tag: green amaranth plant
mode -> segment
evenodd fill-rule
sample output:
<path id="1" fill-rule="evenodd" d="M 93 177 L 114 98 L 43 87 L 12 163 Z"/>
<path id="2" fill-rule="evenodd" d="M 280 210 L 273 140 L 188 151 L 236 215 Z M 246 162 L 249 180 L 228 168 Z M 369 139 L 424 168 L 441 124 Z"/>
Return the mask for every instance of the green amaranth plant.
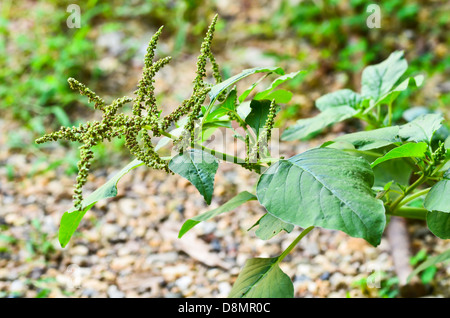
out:
<path id="1" fill-rule="evenodd" d="M 317 100 L 316 105 L 322 111 L 317 117 L 301 120 L 284 132 L 281 139 L 296 139 L 308 137 L 333 123 L 352 117 L 360 118 L 375 129 L 341 136 L 320 146 L 289 158 L 272 158 L 268 144 L 280 104 L 288 102 L 292 96 L 290 92 L 276 89 L 279 85 L 298 76 L 301 72 L 286 74 L 281 68 L 273 67 L 248 69 L 222 82 L 219 70 L 211 51 L 211 42 L 216 21 L 215 17 L 202 44 L 192 95 L 170 114 L 163 118 L 156 104 L 153 82 L 155 73 L 170 60 L 166 58 L 153 62 L 155 48 L 161 29 L 152 37 L 145 59 L 143 74 L 134 98 L 122 97 L 106 106 L 104 101 L 93 92 L 73 79 L 69 79 L 69 84 L 86 96 L 103 112 L 102 120 L 70 128 L 62 128 L 37 140 L 38 143 L 61 139 L 82 142 L 79 170 L 74 196 L 74 207 L 62 215 L 59 236 L 61 246 L 66 246 L 86 212 L 99 200 L 117 195 L 117 181 L 130 170 L 143 165 L 183 176 L 197 188 L 207 203 L 211 203 L 215 176 L 220 160 L 234 163 L 260 174 L 255 193 L 241 192 L 220 207 L 186 220 L 179 232 L 180 238 L 197 224 L 229 211 L 251 200 L 257 200 L 268 210 L 254 226 L 258 237 L 266 241 L 282 231 L 291 232 L 296 225 L 304 229 L 281 255 L 271 258 L 256 258 L 248 260 L 230 292 L 230 297 L 293 297 L 294 289 L 290 278 L 280 269 L 279 264 L 305 235 L 316 227 L 342 231 L 353 237 L 363 238 L 375 247 L 379 244 L 389 217 L 393 215 L 426 220 L 431 231 L 440 238 L 450 238 L 450 207 L 446 198 L 450 196 L 449 140 L 434 140 L 444 118 L 439 114 L 421 115 L 407 124 L 392 125 L 392 109 L 395 98 L 410 84 L 421 85 L 421 76 L 408 79 L 394 87 L 407 68 L 402 52 L 394 52 L 386 61 L 366 68 L 362 74 L 362 94 L 346 90 L 328 94 Z M 91 147 L 103 141 L 124 136 L 125 144 L 136 158 L 105 184 L 84 199 L 81 192 L 93 157 Z M 207 148 L 204 144 L 214 131 L 221 127 L 230 128 L 246 147 L 246 159 Z M 261 79 L 238 96 L 235 84 L 240 80 L 255 73 L 279 74 L 269 86 L 256 94 L 251 101 L 245 101 Z M 157 152 L 172 140 L 177 154 L 162 158 Z M 211 61 L 215 85 L 206 83 L 206 61 Z M 118 109 L 128 102 L 133 102 L 131 116 L 118 113 Z M 231 127 L 232 121 L 244 129 L 244 137 Z M 152 137 L 162 136 L 157 145 L 152 144 Z M 423 204 L 417 208 L 417 201 L 423 198 Z"/>

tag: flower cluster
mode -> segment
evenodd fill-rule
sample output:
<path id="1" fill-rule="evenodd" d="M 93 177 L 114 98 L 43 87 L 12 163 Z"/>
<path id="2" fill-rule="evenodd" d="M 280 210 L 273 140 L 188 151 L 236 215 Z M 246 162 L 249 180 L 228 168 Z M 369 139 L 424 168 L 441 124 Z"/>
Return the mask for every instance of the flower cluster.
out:
<path id="1" fill-rule="evenodd" d="M 101 121 L 91 121 L 77 127 L 61 127 L 59 131 L 49 133 L 36 140 L 37 144 L 61 139 L 83 143 L 80 147 L 80 160 L 78 164 L 78 174 L 73 197 L 76 210 L 83 210 L 82 188 L 86 182 L 90 167 L 94 156 L 92 147 L 106 140 L 110 141 L 113 137 L 125 137 L 125 145 L 134 156 L 150 167 L 170 172 L 168 168 L 168 163 L 158 155 L 154 148 L 149 131 L 155 136 L 159 136 L 168 129 L 170 125 L 186 115 L 188 119 L 183 136 L 193 141 L 195 121 L 198 117 L 202 106 L 211 88 L 204 80 L 206 76 L 206 63 L 208 59 L 212 65 L 213 76 L 217 83 L 221 81 L 219 69 L 211 51 L 211 45 L 217 17 L 215 16 L 209 28 L 201 47 L 201 53 L 198 58 L 196 75 L 192 96 L 184 101 L 175 111 L 161 119 L 156 102 L 154 82 L 154 78 L 157 72 L 170 61 L 170 56 L 154 61 L 156 47 L 162 28 L 157 31 L 151 39 L 145 56 L 142 77 L 135 92 L 136 98 L 126 96 L 115 100 L 108 106 L 104 100 L 83 84 L 72 78 L 68 80 L 70 87 L 79 91 L 81 95 L 86 96 L 90 102 L 94 102 L 94 108 L 103 112 Z M 118 113 L 119 108 L 132 101 L 132 115 Z"/>

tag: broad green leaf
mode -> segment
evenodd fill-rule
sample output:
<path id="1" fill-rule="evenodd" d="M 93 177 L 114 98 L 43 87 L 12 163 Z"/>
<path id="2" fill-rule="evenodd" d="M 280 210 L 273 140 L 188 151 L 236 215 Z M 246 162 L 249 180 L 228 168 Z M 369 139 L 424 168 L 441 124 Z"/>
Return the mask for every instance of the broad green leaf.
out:
<path id="1" fill-rule="evenodd" d="M 207 122 L 202 125 L 202 129 L 204 130 L 212 128 L 224 127 L 231 128 L 231 122 L 228 120 L 214 120 L 216 121 L 211 121 Z"/>
<path id="2" fill-rule="evenodd" d="M 211 203 L 214 185 L 214 180 L 216 172 L 218 168 L 218 159 L 212 155 L 199 149 L 189 149 L 187 151 L 172 158 L 169 164 L 169 169 L 190 181 L 197 189 L 204 198 L 208 205 Z"/>
<path id="3" fill-rule="evenodd" d="M 356 109 L 360 103 L 361 103 L 362 99 L 361 95 L 349 89 L 343 89 L 322 96 L 315 101 L 315 105 L 319 110 L 324 111 L 329 108 L 337 107 L 346 106 Z"/>
<path id="4" fill-rule="evenodd" d="M 405 158 L 399 158 L 396 160 L 389 160 L 379 164 L 373 168 L 373 172 L 375 177 L 374 187 L 379 187 L 383 188 L 387 183 L 392 182 L 391 188 L 395 190 L 400 190 L 400 187 L 396 184 L 404 185 L 408 185 L 413 170 L 411 166 L 407 163 Z M 391 193 L 391 196 L 395 197 L 399 195 L 394 193 Z"/>
<path id="5" fill-rule="evenodd" d="M 251 102 L 249 101 L 243 101 L 237 108 L 237 112 L 240 117 L 244 120 L 245 120 L 248 115 L 249 114 L 251 110 L 250 105 Z"/>
<path id="6" fill-rule="evenodd" d="M 257 223 L 258 227 L 255 232 L 258 237 L 263 240 L 268 240 L 279 233 L 284 230 L 289 233 L 294 229 L 294 225 L 285 222 L 275 217 L 269 213 L 267 213 L 259 219 Z"/>
<path id="7" fill-rule="evenodd" d="M 285 222 L 297 225 L 304 228 L 315 226 L 331 229 L 340 230 L 354 237 L 363 238 L 375 246 L 379 244 L 386 223 L 384 206 L 382 201 L 375 198 L 371 188 L 374 182 L 374 176 L 369 164 L 366 160 L 348 154 L 340 150 L 328 148 L 315 148 L 286 160 L 281 160 L 270 166 L 260 178 L 257 187 L 257 197 L 259 201 L 271 214 Z"/>
<path id="8" fill-rule="evenodd" d="M 234 90 L 231 90 L 226 99 L 223 103 L 219 105 L 207 116 L 206 121 L 206 122 L 211 121 L 218 119 L 227 114 L 230 112 L 234 112 L 236 109 L 236 89 L 232 89 Z"/>
<path id="9" fill-rule="evenodd" d="M 450 213 L 448 213 L 437 211 L 428 211 L 426 218 L 428 227 L 433 234 L 442 239 L 450 239 Z M 445 198 L 444 200 L 448 202 Z"/>
<path id="10" fill-rule="evenodd" d="M 266 99 L 271 99 L 269 100 L 273 99 L 267 96 L 272 93 L 275 88 L 287 81 L 291 80 L 295 78 L 302 73 L 304 73 L 304 71 L 296 71 L 298 72 L 294 72 L 287 74 L 283 75 L 274 80 L 269 87 L 260 92 L 259 92 L 255 95 L 254 99 L 259 100 Z"/>
<path id="11" fill-rule="evenodd" d="M 293 93 L 289 91 L 283 89 L 279 89 L 279 90 L 272 91 L 272 92 L 266 95 L 265 95 L 264 99 L 271 100 L 275 100 L 275 103 L 280 104 L 285 104 L 289 102 L 292 99 Z M 255 98 L 255 99 L 260 100 L 259 98 Z"/>
<path id="12" fill-rule="evenodd" d="M 450 260 L 450 250 L 448 250 L 440 254 L 429 258 L 418 266 L 418 267 L 414 269 L 412 273 L 408 276 L 407 280 L 408 282 L 415 276 L 422 271 L 430 267 L 442 262 Z"/>
<path id="13" fill-rule="evenodd" d="M 200 222 L 206 221 L 223 213 L 228 212 L 233 210 L 239 206 L 247 202 L 252 200 L 256 200 L 256 196 L 246 191 L 243 191 L 225 203 L 221 206 L 215 209 L 209 211 L 190 219 L 186 220 L 180 229 L 178 237 L 180 238 L 187 232 Z"/>
<path id="14" fill-rule="evenodd" d="M 265 77 L 266 76 L 262 77 L 257 81 L 254 83 L 241 94 L 238 99 L 239 103 L 242 103 L 250 94 L 254 89 Z M 270 73 L 266 74 L 269 75 Z"/>
<path id="15" fill-rule="evenodd" d="M 284 75 L 284 69 L 277 67 L 259 67 L 255 68 L 249 69 L 244 70 L 240 73 L 224 81 L 213 86 L 209 94 L 210 99 L 213 104 L 220 93 L 240 80 L 250 75 L 257 73 L 270 73 L 272 72 L 280 75 Z"/>
<path id="16" fill-rule="evenodd" d="M 399 137 L 399 126 L 393 126 L 367 131 L 363 131 L 344 135 L 339 137 L 334 140 L 337 141 L 348 142 L 353 144 L 356 149 L 361 151 L 366 150 L 376 149 L 382 147 L 401 141 Z"/>
<path id="17" fill-rule="evenodd" d="M 406 124 L 400 126 L 399 134 L 401 138 L 407 141 L 422 142 L 430 143 L 435 132 L 441 127 L 441 123 L 444 119 L 441 114 L 427 114 L 418 117 L 412 121 Z"/>
<path id="18" fill-rule="evenodd" d="M 280 268 L 278 264 L 278 258 L 254 258 L 247 261 L 242 271 L 239 275 L 228 297 L 231 298 L 293 298 L 294 292 L 292 281 Z"/>
<path id="19" fill-rule="evenodd" d="M 59 241 L 62 247 L 65 247 L 74 233 L 86 212 L 92 208 L 99 200 L 116 196 L 117 194 L 117 184 L 120 179 L 123 176 L 131 170 L 145 164 L 139 160 L 135 159 L 110 179 L 103 185 L 97 189 L 82 201 L 83 210 L 75 210 L 75 207 L 64 213 L 61 219 L 59 233 Z"/>
<path id="20" fill-rule="evenodd" d="M 364 69 L 362 73 L 361 86 L 361 93 L 363 97 L 370 97 L 377 102 L 381 97 L 388 93 L 404 73 L 407 69 L 408 66 L 402 51 L 395 51 L 386 60 L 378 64 L 369 66 Z"/>
<path id="21" fill-rule="evenodd" d="M 421 142 L 419 143 L 408 143 L 395 148 L 390 151 L 383 156 L 375 160 L 371 165 L 372 169 L 379 164 L 388 160 L 399 158 L 410 157 L 420 158 L 424 157 L 428 147 L 427 143 Z"/>
<path id="22" fill-rule="evenodd" d="M 417 75 L 419 76 L 411 77 L 405 80 L 395 88 L 387 93 L 378 100 L 377 104 L 387 104 L 391 103 L 398 97 L 400 93 L 404 91 L 411 85 L 415 87 L 419 87 L 423 84 L 424 76 L 422 75 Z"/>
<path id="23" fill-rule="evenodd" d="M 282 140 L 287 140 L 306 139 L 312 136 L 312 135 L 321 131 L 328 126 L 347 119 L 355 115 L 357 112 L 356 110 L 348 106 L 342 106 L 327 109 L 316 116 L 311 118 L 303 119 L 298 120 L 294 125 L 287 128 L 283 133 L 281 137 Z"/>
<path id="24" fill-rule="evenodd" d="M 263 129 L 268 117 L 271 101 L 267 100 L 261 100 L 261 101 L 253 99 L 250 104 L 251 111 L 246 117 L 245 121 L 254 131 L 258 139 L 259 134 Z"/>
<path id="25" fill-rule="evenodd" d="M 427 195 L 424 202 L 424 207 L 429 211 L 437 211 L 446 213 L 450 213 L 450 169 L 444 175 L 442 180 L 436 183 L 431 189 Z"/>

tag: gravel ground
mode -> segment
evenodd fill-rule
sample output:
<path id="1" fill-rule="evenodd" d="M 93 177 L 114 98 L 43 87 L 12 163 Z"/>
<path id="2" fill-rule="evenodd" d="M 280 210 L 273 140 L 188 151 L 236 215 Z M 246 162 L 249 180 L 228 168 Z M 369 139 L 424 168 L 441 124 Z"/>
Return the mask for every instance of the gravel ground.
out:
<path id="1" fill-rule="evenodd" d="M 251 257 L 272 257 L 278 255 L 299 233 L 299 227 L 288 234 L 283 232 L 268 241 L 262 241 L 249 229 L 264 213 L 264 209 L 255 201 L 249 202 L 231 212 L 199 224 L 181 239 L 177 238 L 178 230 L 186 219 L 220 205 L 240 191 L 252 191 L 257 178 L 255 174 L 226 163 L 221 164 L 216 176 L 213 203 L 208 207 L 199 193 L 188 181 L 176 175 L 169 175 L 141 167 L 124 176 L 118 184 L 119 194 L 116 198 L 101 201 L 86 214 L 76 234 L 66 248 L 62 249 L 57 241 L 59 220 L 63 212 L 71 207 L 73 175 L 65 175 L 62 167 L 30 177 L 37 155 L 17 153 L 6 147 L 6 132 L 18 129 L 13 123 L 1 121 L 0 162 L 0 223 L 2 229 L 0 239 L 0 296 L 9 297 L 226 297 L 246 260 Z M 379 297 L 381 288 L 370 288 L 365 292 L 355 284 L 375 271 L 383 271 L 388 279 L 395 276 L 388 240 L 384 239 L 376 249 L 361 239 L 352 238 L 339 231 L 316 229 L 303 239 L 291 255 L 282 262 L 281 268 L 293 279 L 296 297 Z M 429 256 L 449 249 L 450 242 L 437 239 L 428 231 L 422 222 L 410 223 L 413 253 L 425 248 Z M 450 267 L 440 266 L 435 278 L 427 287 L 430 297 L 450 297 Z M 97 169 L 86 187 L 86 194 L 104 183 L 118 168 Z M 306 150 L 309 145 L 288 144 L 279 151 L 287 155 Z M 52 149 L 51 158 L 63 157 L 66 149 L 61 146 Z"/>

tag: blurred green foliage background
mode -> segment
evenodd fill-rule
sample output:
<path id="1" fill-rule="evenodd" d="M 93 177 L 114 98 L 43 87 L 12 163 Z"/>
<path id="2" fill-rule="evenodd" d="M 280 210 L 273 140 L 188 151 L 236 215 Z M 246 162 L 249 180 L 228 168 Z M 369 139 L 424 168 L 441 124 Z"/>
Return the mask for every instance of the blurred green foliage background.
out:
<path id="1" fill-rule="evenodd" d="M 137 62 L 143 56 L 142 51 L 151 34 L 162 24 L 165 28 L 159 50 L 165 55 L 173 55 L 181 64 L 190 55 L 196 55 L 206 28 L 215 12 L 219 14 L 219 22 L 215 37 L 214 50 L 223 67 L 225 77 L 248 66 L 248 60 L 274 63 L 289 70 L 305 69 L 309 71 L 305 77 L 289 85 L 296 97 L 284 110 L 283 119 L 296 119 L 307 115 L 317 97 L 342 87 L 357 89 L 362 67 L 382 61 L 394 50 L 403 50 L 410 65 L 407 75 L 424 73 L 428 84 L 417 92 L 404 93 L 398 103 L 404 108 L 412 106 L 447 107 L 450 101 L 450 85 L 448 77 L 450 66 L 450 4 L 445 1 L 391 0 L 377 2 L 381 10 L 381 28 L 368 29 L 366 20 L 370 14 L 366 9 L 373 1 L 354 0 L 348 1 L 327 0 L 317 1 L 284 0 L 274 1 L 240 1 L 222 0 L 206 1 L 180 0 L 86 1 L 81 4 L 81 28 L 68 28 L 66 21 L 71 13 L 66 11 L 70 1 L 52 1 L 2 0 L 0 7 L 0 110 L 4 119 L 17 121 L 34 137 L 61 125 L 67 126 L 92 117 L 92 110 L 85 99 L 69 89 L 66 78 L 73 77 L 85 83 L 101 95 L 116 96 L 133 92 L 140 66 Z M 8 139 L 11 146 L 24 147 L 18 133 Z M 172 85 L 172 94 L 179 94 L 179 85 Z M 256 48 L 258 57 L 252 56 L 256 52 L 247 48 Z M 118 73 L 119 66 L 126 68 Z M 244 58 L 238 51 L 243 50 Z"/>

